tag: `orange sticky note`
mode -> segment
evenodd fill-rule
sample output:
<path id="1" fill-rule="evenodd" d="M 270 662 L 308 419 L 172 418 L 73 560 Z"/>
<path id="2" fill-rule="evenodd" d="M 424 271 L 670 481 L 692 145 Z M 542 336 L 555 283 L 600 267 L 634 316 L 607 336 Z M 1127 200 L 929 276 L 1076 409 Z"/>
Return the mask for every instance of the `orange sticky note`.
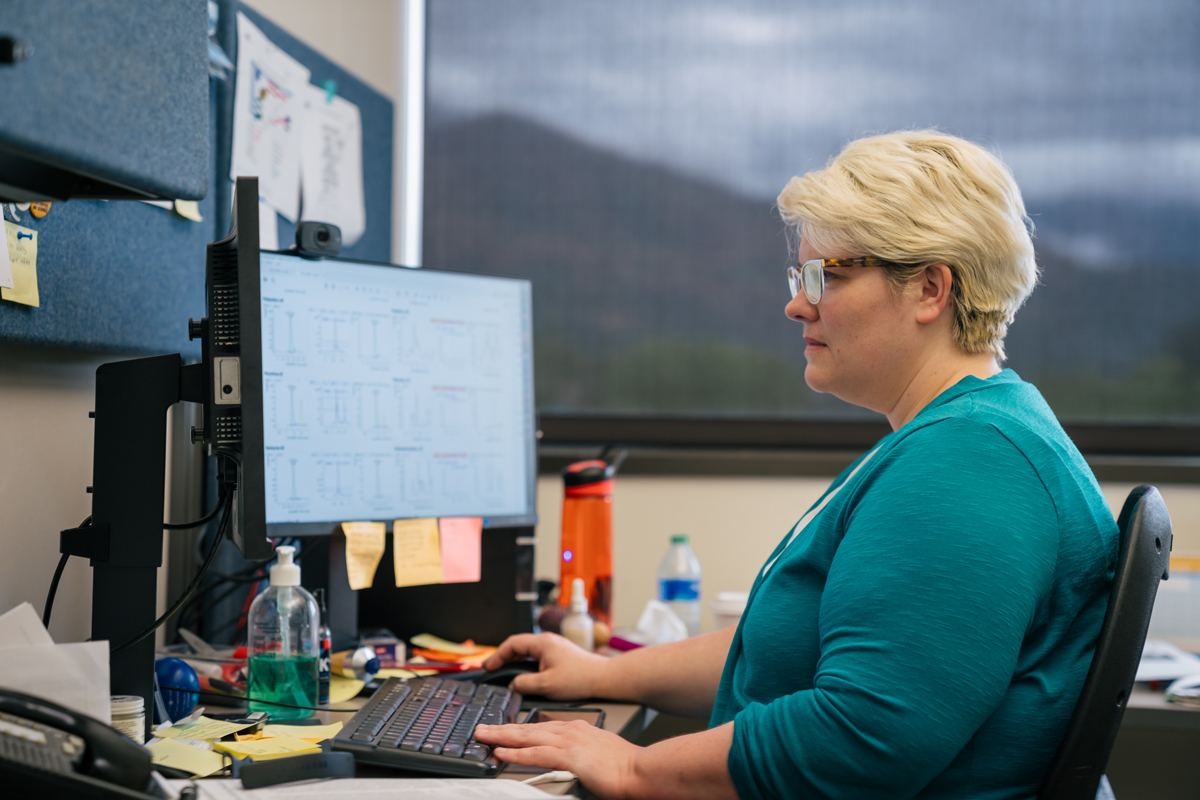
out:
<path id="1" fill-rule="evenodd" d="M 443 575 L 443 583 L 478 582 L 481 578 L 481 554 L 482 518 L 478 517 L 439 518 L 440 544 Z"/>

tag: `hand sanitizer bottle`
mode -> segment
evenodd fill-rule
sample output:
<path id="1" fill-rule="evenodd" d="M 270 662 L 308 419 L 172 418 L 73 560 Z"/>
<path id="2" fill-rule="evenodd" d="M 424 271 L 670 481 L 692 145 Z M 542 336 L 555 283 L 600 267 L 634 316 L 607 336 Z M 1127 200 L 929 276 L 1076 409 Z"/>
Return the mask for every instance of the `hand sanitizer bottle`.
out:
<path id="1" fill-rule="evenodd" d="M 300 567 L 293 563 L 295 547 L 281 546 L 276 549 L 278 562 L 270 568 L 270 587 L 254 600 L 249 613 L 249 659 L 248 704 L 250 712 L 265 711 L 274 719 L 297 719 L 311 716 L 313 711 L 287 706 L 315 706 L 318 699 L 319 614 L 316 601 L 310 593 L 300 586 Z"/>
<path id="2" fill-rule="evenodd" d="M 585 590 L 584 580 L 578 577 L 573 580 L 570 601 L 570 612 L 563 620 L 561 624 L 561 631 L 563 636 L 588 652 L 592 652 L 594 648 L 594 623 L 588 613 L 588 602 Z"/>

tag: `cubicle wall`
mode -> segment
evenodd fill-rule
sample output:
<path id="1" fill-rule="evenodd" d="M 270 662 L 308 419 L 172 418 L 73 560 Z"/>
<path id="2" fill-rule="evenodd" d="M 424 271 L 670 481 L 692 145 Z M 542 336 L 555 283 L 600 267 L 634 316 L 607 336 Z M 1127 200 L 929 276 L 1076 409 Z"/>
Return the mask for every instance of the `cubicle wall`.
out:
<path id="1" fill-rule="evenodd" d="M 231 195 L 230 173 L 234 84 L 211 80 L 208 116 L 211 142 L 209 194 L 198 205 L 203 222 L 193 222 L 173 212 L 136 201 L 72 201 L 54 204 L 43 219 L 24 212 L 17 224 L 38 231 L 37 267 L 40 308 L 0 300 L 0 340 L 131 354 L 181 352 L 186 357 L 199 357 L 199 343 L 187 340 L 187 319 L 205 315 L 204 280 L 205 245 L 229 232 Z M 391 226 L 393 109 L 391 101 L 257 13 L 235 0 L 221 0 L 217 40 L 236 63 L 236 11 L 243 11 L 273 42 L 311 70 L 313 83 L 336 80 L 338 94 L 359 106 L 362 118 L 366 231 L 354 247 L 342 250 L 346 257 L 378 261 L 390 261 Z M 280 216 L 279 237 L 283 247 L 294 240 L 294 227 Z"/>

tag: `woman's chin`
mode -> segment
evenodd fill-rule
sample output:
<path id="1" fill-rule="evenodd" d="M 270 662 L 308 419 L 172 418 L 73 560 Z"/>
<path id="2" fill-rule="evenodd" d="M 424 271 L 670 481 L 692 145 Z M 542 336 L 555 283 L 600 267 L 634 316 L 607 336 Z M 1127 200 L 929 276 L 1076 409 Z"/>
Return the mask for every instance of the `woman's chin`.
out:
<path id="1" fill-rule="evenodd" d="M 804 374 L 805 381 L 809 388 L 818 393 L 829 393 L 832 389 L 832 385 L 828 375 L 825 375 L 823 370 L 810 363 L 806 368 Z"/>

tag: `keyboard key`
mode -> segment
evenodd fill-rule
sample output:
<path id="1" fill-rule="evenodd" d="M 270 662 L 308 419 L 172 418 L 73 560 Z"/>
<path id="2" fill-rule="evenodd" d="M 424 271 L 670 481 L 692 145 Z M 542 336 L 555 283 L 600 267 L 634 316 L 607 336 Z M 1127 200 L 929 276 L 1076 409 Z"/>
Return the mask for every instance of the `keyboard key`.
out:
<path id="1" fill-rule="evenodd" d="M 486 760 L 490 754 L 490 750 L 486 745 L 478 744 L 472 744 L 465 747 L 463 753 L 462 758 L 465 760 L 477 761 L 481 762 Z"/>
<path id="2" fill-rule="evenodd" d="M 443 756 L 449 756 L 458 758 L 463 756 L 464 744 L 462 743 L 451 741 L 446 744 L 441 751 Z"/>
<path id="3" fill-rule="evenodd" d="M 349 737 L 354 741 L 365 742 L 369 742 L 373 740 L 373 736 L 357 733 Z"/>

